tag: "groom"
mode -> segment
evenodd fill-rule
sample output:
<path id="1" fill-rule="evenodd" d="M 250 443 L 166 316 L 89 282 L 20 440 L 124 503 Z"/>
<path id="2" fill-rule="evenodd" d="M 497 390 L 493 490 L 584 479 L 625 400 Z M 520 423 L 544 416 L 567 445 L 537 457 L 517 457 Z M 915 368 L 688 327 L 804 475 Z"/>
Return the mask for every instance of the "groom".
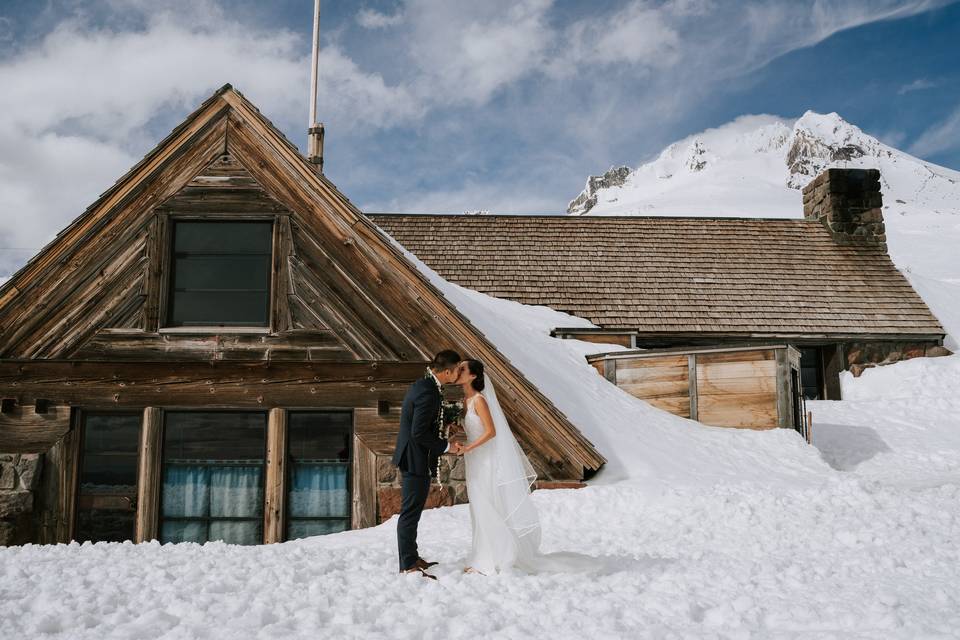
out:
<path id="1" fill-rule="evenodd" d="M 419 557 L 417 543 L 417 527 L 428 495 L 431 475 L 436 475 L 437 460 L 449 448 L 447 440 L 440 435 L 439 429 L 442 395 L 442 385 L 455 383 L 460 374 L 460 355 L 451 349 L 438 352 L 428 367 L 428 374 L 411 385 L 403 401 L 399 432 L 393 462 L 401 471 L 402 483 L 402 502 L 397 528 L 400 573 L 420 572 L 426 578 L 437 579 L 424 571 L 437 563 L 426 561 Z"/>

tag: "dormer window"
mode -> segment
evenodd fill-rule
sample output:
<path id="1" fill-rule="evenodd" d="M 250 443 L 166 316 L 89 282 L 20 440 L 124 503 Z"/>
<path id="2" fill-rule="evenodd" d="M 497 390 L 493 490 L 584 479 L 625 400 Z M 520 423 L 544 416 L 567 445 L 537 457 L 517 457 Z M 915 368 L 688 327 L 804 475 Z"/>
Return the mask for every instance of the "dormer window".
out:
<path id="1" fill-rule="evenodd" d="M 242 222 L 230 221 L 181 221 L 173 221 L 172 240 L 172 260 L 166 325 L 170 327 L 269 327 L 272 230 L 272 223 L 261 221 Z"/>

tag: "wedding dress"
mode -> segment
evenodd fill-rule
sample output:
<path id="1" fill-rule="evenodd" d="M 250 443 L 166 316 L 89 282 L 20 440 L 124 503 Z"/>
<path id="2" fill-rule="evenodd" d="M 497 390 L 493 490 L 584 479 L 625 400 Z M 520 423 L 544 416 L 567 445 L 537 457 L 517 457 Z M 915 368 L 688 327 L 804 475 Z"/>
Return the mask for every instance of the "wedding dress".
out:
<path id="1" fill-rule="evenodd" d="M 572 553 L 540 554 L 541 530 L 539 516 L 530 495 L 530 488 L 536 478 L 536 473 L 514 437 L 497 400 L 493 386 L 488 378 L 483 394 L 497 432 L 493 438 L 464 455 L 466 482 L 472 526 L 472 543 L 466 566 L 486 575 L 516 568 L 529 573 L 590 571 L 599 568 L 598 558 Z M 467 404 L 464 425 L 468 443 L 476 442 L 486 431 L 475 409 L 476 395 Z"/>

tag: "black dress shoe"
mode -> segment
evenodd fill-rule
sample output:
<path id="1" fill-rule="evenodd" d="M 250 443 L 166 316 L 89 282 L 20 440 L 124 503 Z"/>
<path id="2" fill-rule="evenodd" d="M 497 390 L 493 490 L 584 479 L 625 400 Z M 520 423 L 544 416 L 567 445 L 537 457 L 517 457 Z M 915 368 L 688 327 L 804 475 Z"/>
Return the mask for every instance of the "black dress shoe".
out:
<path id="1" fill-rule="evenodd" d="M 437 577 L 427 573 L 422 569 L 416 566 L 405 570 L 403 570 L 399 573 L 403 574 L 418 573 L 425 577 L 433 580 L 437 580 Z"/>
<path id="2" fill-rule="evenodd" d="M 424 570 L 428 569 L 440 563 L 437 562 L 430 562 L 425 560 L 421 558 L 418 558 L 414 566 L 415 567 Z"/>

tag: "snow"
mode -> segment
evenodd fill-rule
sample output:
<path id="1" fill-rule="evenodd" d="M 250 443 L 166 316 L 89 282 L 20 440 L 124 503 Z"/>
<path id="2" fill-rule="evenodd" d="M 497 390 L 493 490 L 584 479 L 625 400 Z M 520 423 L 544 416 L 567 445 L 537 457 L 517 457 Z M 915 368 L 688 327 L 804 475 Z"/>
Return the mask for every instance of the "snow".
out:
<path id="1" fill-rule="evenodd" d="M 552 339 L 547 332 L 555 326 L 591 326 L 584 321 L 547 309 L 498 300 L 446 283 L 418 262 L 426 275 L 610 460 L 586 489 L 541 491 L 533 495 L 543 520 L 544 551 L 564 550 L 608 557 L 607 569 L 586 578 L 574 574 L 477 576 L 459 572 L 469 547 L 469 514 L 465 505 L 426 511 L 419 530 L 422 555 L 439 562 L 437 582 L 396 574 L 395 518 L 375 528 L 267 546 L 120 544 L 28 546 L 0 549 L 0 626 L 4 638 L 438 638 L 883 638 L 960 638 L 960 356 L 915 359 L 842 377 L 843 401 L 811 402 L 813 447 L 789 430 L 758 432 L 706 427 L 658 410 L 614 388 L 585 363 L 584 354 L 618 347 Z M 905 199 L 904 213 L 887 211 L 892 253 L 955 339 L 960 335 L 960 266 L 953 257 L 959 230 L 956 209 L 936 209 Z M 729 138 L 748 140 L 754 149 L 774 139 L 745 119 Z M 766 120 L 760 124 L 790 136 L 790 127 Z M 824 118 L 819 136 L 839 122 Z"/>

